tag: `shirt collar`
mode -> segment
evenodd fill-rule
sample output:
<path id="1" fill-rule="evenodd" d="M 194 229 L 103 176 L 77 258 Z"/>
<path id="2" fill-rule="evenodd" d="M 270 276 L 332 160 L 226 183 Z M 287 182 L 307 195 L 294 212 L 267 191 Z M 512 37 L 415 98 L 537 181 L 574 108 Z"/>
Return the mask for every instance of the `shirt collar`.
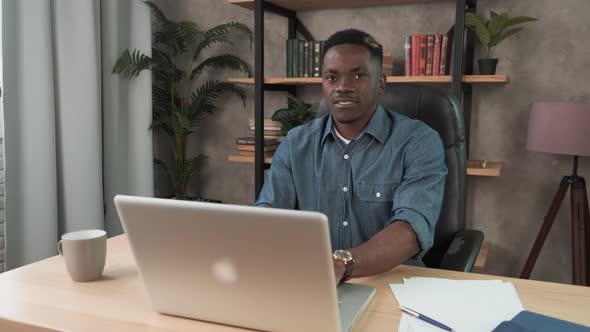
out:
<path id="1" fill-rule="evenodd" d="M 388 126 L 389 120 L 385 111 L 381 105 L 377 105 L 376 111 L 371 118 L 368 124 L 358 137 L 361 137 L 364 133 L 369 134 L 381 143 L 385 143 L 388 133 Z M 334 131 L 334 125 L 333 121 L 332 114 L 329 114 L 322 136 L 321 145 L 323 145 L 327 137 L 331 135 L 336 139 L 336 135 Z"/>

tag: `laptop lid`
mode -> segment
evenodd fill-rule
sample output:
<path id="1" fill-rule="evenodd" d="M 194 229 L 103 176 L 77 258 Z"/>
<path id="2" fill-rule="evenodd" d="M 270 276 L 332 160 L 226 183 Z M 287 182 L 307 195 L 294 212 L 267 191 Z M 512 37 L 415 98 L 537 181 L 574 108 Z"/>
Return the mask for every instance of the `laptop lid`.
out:
<path id="1" fill-rule="evenodd" d="M 133 255 L 153 308 L 157 312 L 268 331 L 340 331 L 339 317 L 327 218 L 323 213 L 288 210 L 117 195 L 114 200 Z"/>

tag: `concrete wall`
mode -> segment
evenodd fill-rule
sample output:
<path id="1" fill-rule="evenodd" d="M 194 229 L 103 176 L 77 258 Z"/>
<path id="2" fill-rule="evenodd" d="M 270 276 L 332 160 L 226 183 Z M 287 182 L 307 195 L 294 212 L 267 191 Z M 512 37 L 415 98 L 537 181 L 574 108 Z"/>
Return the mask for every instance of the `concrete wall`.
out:
<path id="1" fill-rule="evenodd" d="M 518 0 L 480 1 L 479 12 L 488 14 L 489 10 L 538 17 L 540 21 L 526 26 L 525 30 L 507 40 L 496 49 L 500 61 L 497 71 L 511 75 L 512 83 L 505 85 L 474 85 L 470 158 L 505 161 L 503 176 L 495 178 L 469 177 L 468 227 L 483 230 L 491 245 L 487 267 L 480 272 L 514 277 L 519 274 L 561 177 L 571 172 L 573 158 L 525 151 L 528 104 L 534 101 L 590 101 L 588 79 L 590 60 L 587 54 L 590 49 L 590 23 L 587 19 L 590 3 L 586 0 Z M 236 153 L 235 138 L 247 134 L 247 118 L 253 111 L 253 88 L 247 88 L 250 97 L 245 111 L 237 99 L 233 97 L 220 103 L 225 111 L 207 118 L 192 142 L 191 152 L 203 151 L 212 158 L 191 185 L 194 193 L 210 198 L 220 199 L 227 203 L 253 204 L 253 165 L 227 162 L 227 156 Z M 408 34 L 445 32 L 453 24 L 454 6 L 453 1 L 433 3 L 349 10 L 302 12 L 299 17 L 317 39 L 324 39 L 337 30 L 355 27 L 373 34 L 385 47 L 393 50 L 394 56 L 401 57 L 403 50 L 403 35 Z M 569 203 L 567 198 L 536 265 L 531 278 L 559 282 L 571 282 L 571 255 Z M 220 0 L 161 0 L 157 1 L 172 18 L 196 20 L 204 29 L 232 19 L 253 26 L 253 13 Z M 265 18 L 266 72 L 268 76 L 284 76 L 286 19 L 268 13 Z M 268 116 L 286 101 L 282 94 L 267 92 L 266 111 Z M 298 94 L 308 101 L 318 101 L 321 92 L 318 86 L 299 88 Z M 241 42 L 227 49 L 253 63 L 253 51 Z M 580 175 L 590 174 L 590 158 L 581 158 Z M 156 141 L 157 154 L 164 155 L 165 143 Z M 232 74 L 215 74 L 218 79 Z"/>

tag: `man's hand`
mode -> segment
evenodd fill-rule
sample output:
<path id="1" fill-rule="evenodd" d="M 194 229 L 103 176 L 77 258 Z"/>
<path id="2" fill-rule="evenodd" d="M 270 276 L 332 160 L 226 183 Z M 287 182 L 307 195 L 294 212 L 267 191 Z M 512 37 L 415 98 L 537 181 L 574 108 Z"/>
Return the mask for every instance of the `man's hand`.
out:
<path id="1" fill-rule="evenodd" d="M 338 285 L 343 276 L 345 272 L 346 268 L 343 262 L 337 261 L 333 261 L 334 266 L 335 278 L 336 284 Z"/>

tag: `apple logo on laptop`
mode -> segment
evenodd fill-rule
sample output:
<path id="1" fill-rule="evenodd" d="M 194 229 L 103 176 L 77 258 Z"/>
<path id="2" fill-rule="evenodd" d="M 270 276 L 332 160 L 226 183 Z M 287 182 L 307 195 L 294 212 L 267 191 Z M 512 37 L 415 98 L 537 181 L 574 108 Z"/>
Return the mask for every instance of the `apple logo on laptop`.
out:
<path id="1" fill-rule="evenodd" d="M 222 258 L 213 263 L 213 273 L 217 280 L 226 283 L 235 283 L 237 280 L 237 270 L 235 264 L 228 258 Z"/>

